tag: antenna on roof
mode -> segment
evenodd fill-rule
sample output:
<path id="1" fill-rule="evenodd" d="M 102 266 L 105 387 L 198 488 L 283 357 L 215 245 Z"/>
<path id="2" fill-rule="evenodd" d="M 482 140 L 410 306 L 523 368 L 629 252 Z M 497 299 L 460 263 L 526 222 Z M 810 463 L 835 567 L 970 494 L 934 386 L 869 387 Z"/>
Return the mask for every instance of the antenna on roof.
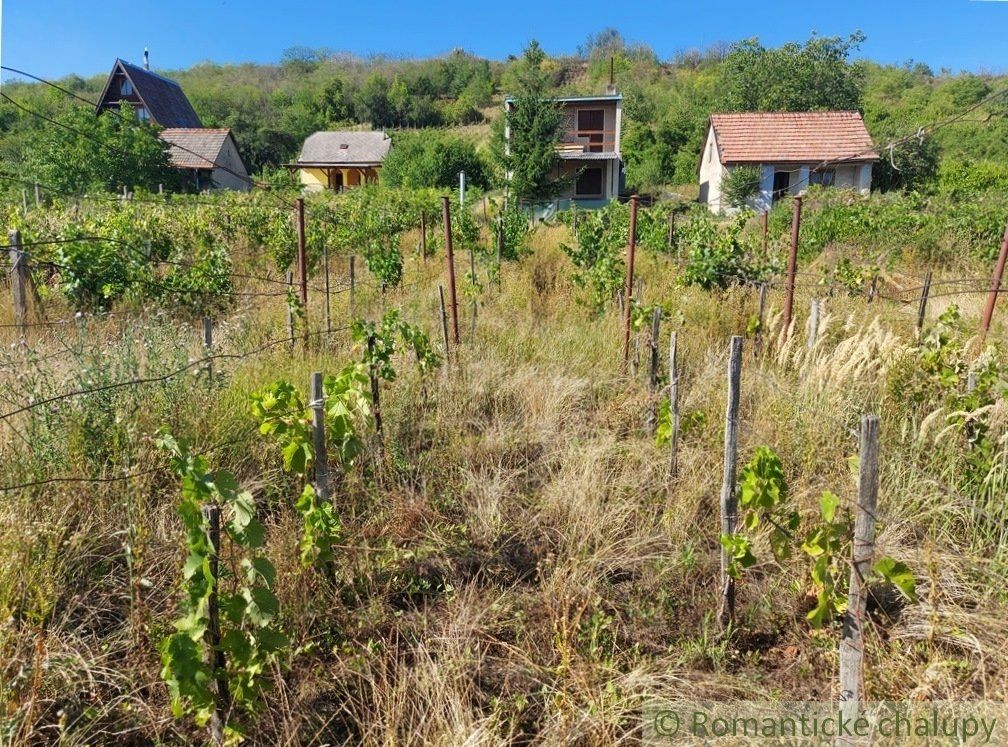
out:
<path id="1" fill-rule="evenodd" d="M 149 50 L 145 47 L 143 55 L 144 59 L 144 69 L 150 71 L 149 62 Z"/>
<path id="2" fill-rule="evenodd" d="M 616 94 L 616 89 L 614 79 L 614 55 L 610 55 L 609 82 L 606 91 L 607 94 Z"/>

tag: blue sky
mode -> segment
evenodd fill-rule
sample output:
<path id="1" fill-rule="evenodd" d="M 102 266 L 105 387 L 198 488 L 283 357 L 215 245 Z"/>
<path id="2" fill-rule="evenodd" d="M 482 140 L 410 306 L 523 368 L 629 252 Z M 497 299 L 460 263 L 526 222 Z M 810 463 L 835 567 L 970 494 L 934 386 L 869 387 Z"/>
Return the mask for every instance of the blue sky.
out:
<path id="1" fill-rule="evenodd" d="M 495 59 L 519 52 L 528 39 L 536 37 L 550 53 L 573 52 L 586 36 L 607 26 L 617 27 L 628 40 L 649 43 L 663 59 L 679 50 L 756 36 L 769 45 L 807 38 L 810 33 L 847 35 L 858 28 L 868 35 L 861 54 L 885 62 L 922 61 L 937 69 L 1008 72 L 1008 0 L 920 0 L 830 0 L 826 2 L 746 2 L 727 0 L 699 3 L 668 2 L 636 3 L 605 2 L 459 1 L 333 0 L 295 4 L 278 0 L 161 0 L 2 0 L 2 63 L 48 77 L 106 72 L 116 55 L 140 63 L 144 46 L 150 46 L 154 69 L 174 69 L 205 60 L 220 62 L 276 62 L 284 49 L 295 45 L 320 46 L 362 54 L 383 53 L 399 56 L 429 56 L 460 47 Z"/>

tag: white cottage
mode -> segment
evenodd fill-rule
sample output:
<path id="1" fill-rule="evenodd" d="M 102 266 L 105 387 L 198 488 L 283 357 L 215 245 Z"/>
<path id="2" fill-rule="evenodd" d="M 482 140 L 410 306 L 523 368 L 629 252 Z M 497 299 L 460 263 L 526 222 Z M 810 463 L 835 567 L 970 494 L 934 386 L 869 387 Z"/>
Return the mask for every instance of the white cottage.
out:
<path id="1" fill-rule="evenodd" d="M 722 197 L 722 180 L 727 172 L 739 166 L 758 166 L 761 170 L 760 189 L 748 204 L 757 211 L 768 210 L 775 201 L 786 195 L 799 193 L 811 184 L 853 189 L 864 195 L 870 193 L 872 164 L 880 159 L 859 112 L 832 111 L 828 112 L 772 113 L 759 112 L 716 114 L 710 116 L 706 140 L 699 164 L 700 200 L 714 212 L 728 211 L 732 208 Z"/>

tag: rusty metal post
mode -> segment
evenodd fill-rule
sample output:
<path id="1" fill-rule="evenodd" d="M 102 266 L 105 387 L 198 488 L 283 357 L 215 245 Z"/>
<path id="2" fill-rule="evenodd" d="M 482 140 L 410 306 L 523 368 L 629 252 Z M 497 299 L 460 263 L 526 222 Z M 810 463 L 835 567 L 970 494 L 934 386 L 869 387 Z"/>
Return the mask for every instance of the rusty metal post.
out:
<path id="1" fill-rule="evenodd" d="M 449 196 L 443 196 L 442 200 L 444 229 L 449 290 L 449 303 L 454 345 L 460 344 L 460 338 L 458 320 L 458 309 L 453 249 L 451 227 L 451 215 L 450 200 Z"/>
<path id="2" fill-rule="evenodd" d="M 297 243 L 297 256 L 300 286 L 300 292 L 301 302 L 305 307 L 304 311 L 307 313 L 307 281 L 305 228 L 304 205 L 304 199 L 300 197 L 295 200 L 296 211 Z"/>
<path id="3" fill-rule="evenodd" d="M 799 194 L 793 197 L 793 206 L 790 244 L 787 271 L 785 305 L 783 319 L 783 333 L 785 340 L 788 336 L 792 319 L 796 270 L 802 205 L 802 198 Z"/>
<path id="4" fill-rule="evenodd" d="M 230 694 L 227 676 L 225 655 L 221 647 L 221 633 L 219 621 L 219 570 L 221 509 L 216 505 L 203 505 L 201 509 L 206 534 L 212 550 L 208 560 L 212 586 L 207 603 L 207 628 L 204 639 L 208 650 L 208 661 L 215 684 L 214 705 L 209 726 L 212 741 L 219 745 L 224 743 L 224 732 L 227 716 L 230 709 Z"/>
<path id="5" fill-rule="evenodd" d="M 998 259 L 992 278 L 979 336 L 978 349 L 982 349 L 987 334 L 989 330 L 1006 263 L 1008 256 L 1008 225 L 1006 225 Z"/>
<path id="6" fill-rule="evenodd" d="M 639 199 L 636 194 L 630 197 L 629 232 L 627 254 L 627 270 L 625 292 L 623 339 L 621 353 L 621 372 L 626 372 L 629 355 L 630 338 L 632 315 L 632 302 L 634 286 L 634 263 L 636 243 L 636 234 L 637 212 Z"/>

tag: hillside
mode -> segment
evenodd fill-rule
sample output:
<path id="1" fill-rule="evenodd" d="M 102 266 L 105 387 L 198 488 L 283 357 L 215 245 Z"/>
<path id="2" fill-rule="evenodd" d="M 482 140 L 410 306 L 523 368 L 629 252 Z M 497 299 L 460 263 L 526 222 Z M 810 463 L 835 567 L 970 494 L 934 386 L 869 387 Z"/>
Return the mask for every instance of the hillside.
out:
<path id="1" fill-rule="evenodd" d="M 661 60 L 646 46 L 629 44 L 611 29 L 586 40 L 580 57 L 550 58 L 545 65 L 555 92 L 594 93 L 605 89 L 612 59 L 616 85 L 626 96 L 623 146 L 631 185 L 692 184 L 706 120 L 711 110 L 851 108 L 863 110 L 870 132 L 880 143 L 968 109 L 1008 83 L 994 76 L 931 70 L 924 65 L 886 66 L 856 59 L 859 37 L 813 40 L 776 49 L 764 49 L 752 41 L 682 53 L 672 60 Z M 363 59 L 326 50 L 290 49 L 278 65 L 221 65 L 204 63 L 185 70 L 158 71 L 180 82 L 206 126 L 232 128 L 252 173 L 292 160 L 306 136 L 316 130 L 346 127 L 413 128 L 438 127 L 485 143 L 504 94 L 512 88 L 521 60 L 490 61 L 458 50 L 442 58 L 415 60 L 375 57 Z M 980 161 L 1008 159 L 1008 126 L 1003 98 L 937 134 L 934 143 L 939 159 Z M 0 108 L 0 160 L 9 170 L 18 168 L 30 134 L 45 125 L 6 104 Z M 6 87 L 10 96 L 49 116 L 75 101 L 42 85 L 11 83 Z M 104 77 L 63 79 L 59 84 L 89 100 L 97 99 Z M 745 82 L 759 80 L 758 92 Z M 115 55 L 125 51 L 110 49 L 110 65 Z"/>

